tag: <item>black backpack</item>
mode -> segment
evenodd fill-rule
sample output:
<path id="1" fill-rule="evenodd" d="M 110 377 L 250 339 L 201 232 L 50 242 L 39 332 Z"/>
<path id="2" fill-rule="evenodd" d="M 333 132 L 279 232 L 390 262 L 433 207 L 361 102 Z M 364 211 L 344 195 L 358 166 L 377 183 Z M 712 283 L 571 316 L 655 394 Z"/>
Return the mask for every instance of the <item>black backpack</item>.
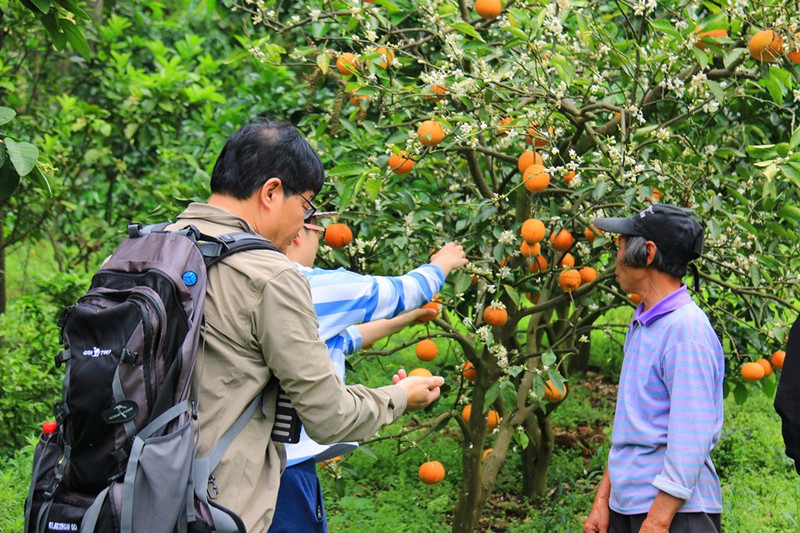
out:
<path id="1" fill-rule="evenodd" d="M 56 358 L 57 365 L 66 364 L 62 400 L 55 408 L 57 427 L 50 425 L 41 437 L 34 454 L 33 474 L 25 509 L 25 533 L 80 531 L 171 533 L 177 531 L 245 531 L 240 519 L 234 513 L 216 506 L 206 493 L 213 471 L 224 452 L 261 403 L 262 394 L 253 401 L 208 457 L 196 458 L 192 418 L 196 416 L 196 404 L 189 396 L 191 377 L 198 355 L 206 292 L 206 270 L 229 255 L 243 250 L 263 249 L 279 251 L 265 238 L 245 232 L 209 238 L 191 225 L 179 231 L 167 231 L 168 223 L 150 226 L 130 225 L 129 235 L 94 276 L 89 291 L 64 312 L 59 322 L 64 349 Z"/>

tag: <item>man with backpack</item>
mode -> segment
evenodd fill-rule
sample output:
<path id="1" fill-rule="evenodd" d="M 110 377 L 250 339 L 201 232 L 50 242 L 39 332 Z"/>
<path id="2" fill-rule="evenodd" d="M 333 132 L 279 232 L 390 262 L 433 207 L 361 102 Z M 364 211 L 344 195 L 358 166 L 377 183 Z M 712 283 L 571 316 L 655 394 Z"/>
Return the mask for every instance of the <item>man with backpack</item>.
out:
<path id="1" fill-rule="evenodd" d="M 230 445 L 209 480 L 209 492 L 215 503 L 240 515 L 248 531 L 266 531 L 272 519 L 284 457 L 283 444 L 270 437 L 275 423 L 278 386 L 269 386 L 274 375 L 300 416 L 310 437 L 322 443 L 367 439 L 381 427 L 396 420 L 404 411 L 424 407 L 439 396 L 442 377 L 404 379 L 394 385 L 373 389 L 357 385 L 345 387 L 334 371 L 324 343 L 320 341 L 307 281 L 284 255 L 265 249 L 234 254 L 209 271 L 205 318 L 206 325 L 192 383 L 197 406 L 199 432 L 198 455 L 209 452 L 255 397 L 264 392 L 263 404 Z M 316 210 L 312 202 L 323 183 L 324 173 L 319 156 L 295 128 L 286 122 L 263 121 L 246 125 L 230 137 L 215 164 L 211 179 L 211 196 L 206 204 L 193 203 L 179 216 L 175 227 L 196 226 L 203 234 L 218 236 L 239 231 L 258 233 L 283 252 Z"/>
<path id="2" fill-rule="evenodd" d="M 313 268 L 319 245 L 320 236 L 324 229 L 316 224 L 319 212 L 304 227 L 293 240 L 286 255 L 296 263 L 300 271 L 309 281 L 312 299 L 318 316 L 320 336 L 325 342 L 337 373 L 343 382 L 345 377 L 345 357 L 361 347 L 400 330 L 417 319 L 435 314 L 436 310 L 417 310 L 442 289 L 446 277 L 452 270 L 468 263 L 462 246 L 451 242 L 432 255 L 429 263 L 423 264 L 405 275 L 396 277 L 363 275 L 341 268 L 335 269 Z M 355 443 L 338 443 L 330 446 L 319 444 L 302 432 L 299 443 L 286 445 L 287 467 L 282 474 L 275 517 L 268 533 L 327 532 L 327 524 L 319 479 L 316 472 L 316 464 L 355 449 Z"/>

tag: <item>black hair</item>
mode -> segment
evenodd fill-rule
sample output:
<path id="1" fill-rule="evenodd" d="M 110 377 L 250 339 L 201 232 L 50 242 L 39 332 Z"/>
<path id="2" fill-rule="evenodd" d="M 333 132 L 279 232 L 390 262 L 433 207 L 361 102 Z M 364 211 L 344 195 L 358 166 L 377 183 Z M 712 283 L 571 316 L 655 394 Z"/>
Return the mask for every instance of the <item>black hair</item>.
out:
<path id="1" fill-rule="evenodd" d="M 640 236 L 624 235 L 625 243 L 623 255 L 623 264 L 630 267 L 637 268 L 643 268 L 647 266 L 647 251 L 646 246 L 647 238 Z M 676 263 L 665 260 L 663 255 L 660 250 L 656 246 L 656 252 L 651 266 L 657 270 L 681 279 L 686 275 L 687 267 L 686 263 Z"/>
<path id="2" fill-rule="evenodd" d="M 322 187 L 324 180 L 324 170 L 319 156 L 304 137 L 289 122 L 261 119 L 244 126 L 230 136 L 215 163 L 210 184 L 212 192 L 231 196 L 240 200 L 248 199 L 269 179 L 273 177 L 280 178 L 287 194 L 301 193 L 312 189 L 316 195 Z"/>

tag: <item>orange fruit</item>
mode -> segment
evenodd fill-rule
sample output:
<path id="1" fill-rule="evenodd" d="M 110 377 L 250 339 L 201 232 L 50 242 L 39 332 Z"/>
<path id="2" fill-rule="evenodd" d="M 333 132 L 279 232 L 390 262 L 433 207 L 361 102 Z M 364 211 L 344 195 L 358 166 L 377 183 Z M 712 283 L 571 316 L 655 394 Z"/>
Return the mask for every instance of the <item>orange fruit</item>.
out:
<path id="1" fill-rule="evenodd" d="M 771 359 L 771 363 L 773 367 L 777 369 L 782 370 L 784 363 L 785 355 L 786 355 L 784 350 L 777 350 L 772 354 Z"/>
<path id="2" fill-rule="evenodd" d="M 546 231 L 545 225 L 540 219 L 530 218 L 523 222 L 521 229 L 521 234 L 524 240 L 528 243 L 537 243 L 544 239 Z"/>
<path id="3" fill-rule="evenodd" d="M 783 41 L 780 35 L 772 30 L 763 30 L 756 33 L 750 40 L 748 44 L 748 48 L 751 56 L 758 61 L 763 62 L 776 62 L 783 53 Z"/>
<path id="4" fill-rule="evenodd" d="M 425 97 L 434 102 L 438 102 L 442 100 L 444 95 L 447 93 L 447 88 L 442 86 L 436 85 L 432 85 L 428 89 L 432 94 L 426 94 Z"/>
<path id="5" fill-rule="evenodd" d="M 496 18 L 502 12 L 502 5 L 500 0 L 476 0 L 475 5 L 475 9 L 479 16 L 485 19 L 490 20 Z"/>
<path id="6" fill-rule="evenodd" d="M 379 47 L 375 50 L 377 54 L 382 54 L 382 57 L 376 58 L 380 61 L 376 64 L 384 69 L 388 68 L 392 63 L 394 59 L 395 55 L 393 51 L 384 47 Z M 369 64 L 368 60 L 366 64 Z"/>
<path id="7" fill-rule="evenodd" d="M 323 461 L 320 462 L 320 464 L 323 468 L 327 468 L 329 465 L 333 463 L 341 460 L 342 458 L 341 456 L 337 456 L 330 459 Z"/>
<path id="8" fill-rule="evenodd" d="M 795 43 L 794 48 L 787 53 L 787 57 L 791 62 L 796 64 L 800 64 L 800 44 Z M 795 37 L 800 41 L 800 32 L 796 32 Z"/>
<path id="9" fill-rule="evenodd" d="M 574 242 L 574 239 L 570 231 L 565 229 L 561 229 L 560 231 L 552 233 L 550 239 L 551 243 L 557 251 L 565 252 L 571 248 Z"/>
<path id="10" fill-rule="evenodd" d="M 548 134 L 545 134 L 535 127 L 530 127 L 526 130 L 527 134 L 525 138 L 528 144 L 534 144 L 535 147 L 543 147 L 548 145 L 549 140 L 553 135 L 553 128 L 548 126 Z M 537 123 L 533 122 L 533 126 L 537 126 Z"/>
<path id="11" fill-rule="evenodd" d="M 564 255 L 559 263 L 559 266 L 564 267 L 572 268 L 575 264 L 575 259 L 573 255 L 568 252 L 564 254 Z"/>
<path id="12" fill-rule="evenodd" d="M 764 370 L 764 376 L 767 377 L 773 374 L 773 369 L 771 364 L 766 358 L 762 358 L 758 360 L 755 362 L 762 366 Z"/>
<path id="13" fill-rule="evenodd" d="M 742 366 L 741 370 L 741 374 L 744 379 L 750 381 L 757 381 L 763 378 L 765 374 L 764 368 L 758 363 L 754 362 L 747 362 Z"/>
<path id="14" fill-rule="evenodd" d="M 488 427 L 489 431 L 493 431 L 500 423 L 500 416 L 498 412 L 494 410 L 490 410 L 488 414 Z"/>
<path id="15" fill-rule="evenodd" d="M 531 150 L 527 150 L 520 155 L 518 159 L 518 168 L 521 173 L 524 173 L 529 166 L 533 164 L 537 164 L 542 165 L 543 161 L 542 157 L 536 152 Z"/>
<path id="16" fill-rule="evenodd" d="M 523 182 L 526 189 L 531 192 L 540 192 L 547 188 L 550 182 L 550 176 L 546 171 L 544 165 L 533 163 L 526 168 L 523 174 Z"/>
<path id="17" fill-rule="evenodd" d="M 563 176 L 564 181 L 567 185 L 573 180 L 576 175 L 576 171 L 569 171 Z"/>
<path id="18" fill-rule="evenodd" d="M 581 284 L 585 284 L 589 283 L 593 281 L 597 278 L 598 274 L 597 270 L 590 266 L 585 266 L 578 270 L 581 278 Z"/>
<path id="19" fill-rule="evenodd" d="M 571 292 L 578 288 L 581 284 L 581 277 L 579 272 L 574 269 L 565 269 L 559 275 L 558 282 L 560 287 L 567 292 Z"/>
<path id="20" fill-rule="evenodd" d="M 346 52 L 339 55 L 336 61 L 336 67 L 339 72 L 343 75 L 350 75 L 357 69 L 358 65 L 358 61 L 353 53 Z"/>
<path id="21" fill-rule="evenodd" d="M 445 476 L 445 469 L 441 462 L 437 461 L 429 461 L 424 463 L 419 467 L 418 474 L 419 479 L 424 483 L 429 484 L 435 484 L 441 482 Z"/>
<path id="22" fill-rule="evenodd" d="M 636 305 L 640 304 L 642 301 L 642 299 L 640 295 L 633 293 L 629 293 L 628 296 L 632 303 Z"/>
<path id="23" fill-rule="evenodd" d="M 389 168 L 395 173 L 401 175 L 409 173 L 414 168 L 414 162 L 412 159 L 404 157 L 407 152 L 403 150 L 397 153 L 393 153 L 389 156 L 388 163 Z"/>
<path id="24" fill-rule="evenodd" d="M 502 136 L 507 135 L 509 130 L 511 129 L 510 125 L 513 120 L 512 117 L 505 117 L 500 119 L 498 123 L 498 127 L 496 129 L 496 134 Z"/>
<path id="25" fill-rule="evenodd" d="M 422 339 L 416 346 L 415 353 L 419 360 L 426 361 L 431 361 L 435 359 L 438 355 L 438 348 L 434 341 L 430 339 Z"/>
<path id="26" fill-rule="evenodd" d="M 441 143 L 445 135 L 441 124 L 433 120 L 426 120 L 420 124 L 417 131 L 418 137 L 421 143 L 426 146 L 432 147 Z"/>
<path id="27" fill-rule="evenodd" d="M 562 401 L 566 394 L 567 390 L 566 384 L 564 384 L 564 394 L 561 394 L 557 389 L 551 380 L 547 380 L 545 387 L 545 398 L 548 402 L 555 403 Z"/>
<path id="28" fill-rule="evenodd" d="M 473 365 L 469 360 L 462 365 L 461 373 L 464 378 L 470 381 L 475 381 L 477 373 Z"/>
<path id="29" fill-rule="evenodd" d="M 523 256 L 528 257 L 533 257 L 539 255 L 541 250 L 541 247 L 539 243 L 535 243 L 531 244 L 523 240 L 520 246 L 520 251 Z"/>
<path id="30" fill-rule="evenodd" d="M 466 424 L 469 424 L 471 415 L 471 404 L 467 404 L 462 410 L 461 414 Z"/>
<path id="31" fill-rule="evenodd" d="M 488 448 L 483 452 L 482 457 L 481 456 L 482 461 L 486 461 L 486 460 L 488 456 L 493 450 L 493 448 Z"/>
<path id="32" fill-rule="evenodd" d="M 347 225 L 340 223 L 329 224 L 325 230 L 324 241 L 330 248 L 338 249 L 342 248 L 351 242 L 353 238 L 352 230 Z"/>
<path id="33" fill-rule="evenodd" d="M 490 306 L 485 309 L 483 313 L 483 321 L 489 325 L 496 327 L 501 327 L 508 321 L 508 313 L 506 309 Z"/>
<path id="34" fill-rule="evenodd" d="M 359 108 L 366 107 L 365 103 L 369 101 L 369 96 L 365 95 L 351 94 L 349 101 L 354 106 Z"/>
<path id="35" fill-rule="evenodd" d="M 407 374 L 407 376 L 431 377 L 434 375 L 428 370 L 424 368 L 416 368 Z"/>
<path id="36" fill-rule="evenodd" d="M 584 236 L 590 244 L 592 243 L 598 234 L 599 236 L 603 232 L 592 225 L 590 225 L 584 229 Z"/>
<path id="37" fill-rule="evenodd" d="M 544 255 L 535 256 L 529 268 L 530 272 L 534 273 L 538 273 L 538 272 L 547 270 L 548 266 L 548 262 Z"/>
<path id="38" fill-rule="evenodd" d="M 436 314 L 430 317 L 422 317 L 416 320 L 419 322 L 428 322 L 433 320 L 438 317 L 441 310 L 440 300 L 435 296 L 431 301 L 422 306 L 422 308 L 427 309 L 434 309 L 436 312 Z"/>
<path id="39" fill-rule="evenodd" d="M 707 48 L 706 44 L 701 41 L 702 37 L 711 37 L 715 38 L 726 37 L 728 36 L 727 30 L 723 29 L 715 29 L 697 33 L 698 40 L 694 43 L 696 47 L 702 50 L 706 50 Z"/>

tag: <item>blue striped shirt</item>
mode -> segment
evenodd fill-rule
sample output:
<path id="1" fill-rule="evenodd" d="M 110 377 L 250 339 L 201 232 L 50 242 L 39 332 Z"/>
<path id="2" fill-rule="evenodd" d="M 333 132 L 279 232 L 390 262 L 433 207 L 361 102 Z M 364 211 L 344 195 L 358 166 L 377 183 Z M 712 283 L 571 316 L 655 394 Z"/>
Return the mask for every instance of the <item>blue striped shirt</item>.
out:
<path id="1" fill-rule="evenodd" d="M 691 299 L 685 285 L 646 311 L 641 304 L 635 312 L 626 337 L 608 467 L 611 484 L 610 507 L 619 514 L 647 513 L 660 490 L 685 501 L 679 512 L 722 513 L 720 482 L 710 457 L 711 451 L 719 439 L 723 422 L 723 399 L 724 357 L 721 345 L 706 315 Z"/>
<path id="2" fill-rule="evenodd" d="M 394 317 L 402 313 L 419 307 L 430 301 L 443 286 L 445 279 L 444 271 L 436 265 L 425 264 L 402 276 L 397 277 L 361 275 L 341 268 L 334 270 L 311 268 L 296 264 L 301 273 L 308 279 L 319 326 L 320 338 L 325 342 L 336 373 L 344 383 L 345 371 L 345 357 L 361 347 L 361 335 L 356 325 L 374 320 Z M 340 443 L 332 445 L 320 445 L 308 437 L 303 427 L 299 443 L 286 445 L 287 467 L 314 457 L 319 462 L 339 455 L 356 447 L 356 443 Z"/>

